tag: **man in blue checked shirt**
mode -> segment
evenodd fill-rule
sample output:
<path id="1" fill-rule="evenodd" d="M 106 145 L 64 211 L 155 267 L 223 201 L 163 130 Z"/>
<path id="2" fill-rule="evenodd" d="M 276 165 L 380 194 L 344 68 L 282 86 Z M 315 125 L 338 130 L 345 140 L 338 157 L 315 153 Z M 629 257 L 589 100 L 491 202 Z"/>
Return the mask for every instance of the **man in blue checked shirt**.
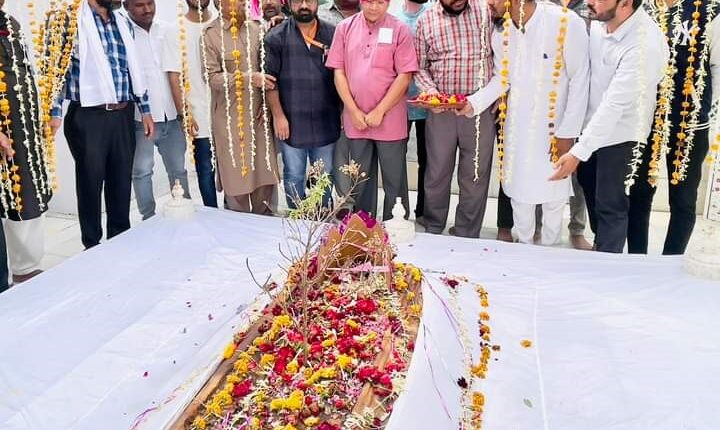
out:
<path id="1" fill-rule="evenodd" d="M 99 244 L 103 234 L 101 223 L 101 198 L 104 193 L 107 216 L 107 239 L 112 238 L 130 228 L 129 216 L 133 159 L 136 144 L 134 121 L 135 102 L 140 109 L 145 136 L 149 138 L 153 135 L 154 125 L 140 63 L 136 54 L 131 25 L 128 18 L 112 11 L 113 0 L 86 0 L 79 14 L 77 42 L 72 57 L 63 93 L 54 110 L 51 125 L 56 132 L 60 125 L 62 99 L 71 101 L 64 121 L 64 131 L 76 168 L 76 188 L 82 241 L 86 249 Z"/>

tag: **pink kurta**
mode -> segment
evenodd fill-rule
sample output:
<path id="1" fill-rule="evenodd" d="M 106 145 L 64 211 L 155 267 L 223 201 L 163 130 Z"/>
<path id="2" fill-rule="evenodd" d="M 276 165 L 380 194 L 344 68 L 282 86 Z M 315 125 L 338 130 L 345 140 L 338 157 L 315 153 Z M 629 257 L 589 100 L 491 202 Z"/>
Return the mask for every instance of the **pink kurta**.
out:
<path id="1" fill-rule="evenodd" d="M 384 17 L 374 24 L 368 23 L 363 14 L 359 13 L 343 21 L 337 26 L 326 64 L 328 68 L 345 70 L 352 96 L 358 106 L 363 112 L 368 113 L 376 107 L 387 93 L 394 80 L 399 74 L 417 72 L 418 66 L 411 31 L 403 22 L 386 13 Z M 353 126 L 349 110 L 345 108 L 343 114 L 343 124 L 347 137 L 353 139 L 368 139 L 380 141 L 394 141 L 406 139 L 408 135 L 407 126 L 407 104 L 400 102 L 387 112 L 380 126 L 360 131 Z"/>

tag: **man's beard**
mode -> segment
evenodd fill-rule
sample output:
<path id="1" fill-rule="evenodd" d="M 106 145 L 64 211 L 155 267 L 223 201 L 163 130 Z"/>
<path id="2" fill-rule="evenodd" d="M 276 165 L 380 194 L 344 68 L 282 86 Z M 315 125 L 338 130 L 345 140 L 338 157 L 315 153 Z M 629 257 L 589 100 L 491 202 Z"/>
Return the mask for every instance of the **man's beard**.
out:
<path id="1" fill-rule="evenodd" d="M 202 9 L 204 11 L 208 9 L 209 7 L 210 1 L 208 0 L 187 0 L 186 2 L 189 8 L 193 10 L 198 10 Z"/>
<path id="2" fill-rule="evenodd" d="M 409 0 L 412 2 L 418 4 L 424 4 L 428 2 L 428 0 Z"/>
<path id="3" fill-rule="evenodd" d="M 602 22 L 606 22 L 611 20 L 615 18 L 618 6 L 619 6 L 619 1 L 613 8 L 607 11 L 602 14 L 597 14 L 593 9 L 593 8 L 588 5 L 589 12 L 589 19 L 598 21 Z"/>
<path id="4" fill-rule="evenodd" d="M 312 13 L 312 12 L 306 9 L 302 9 L 297 12 L 298 13 L 294 12 L 292 14 L 295 20 L 300 23 L 309 23 L 316 19 L 316 14 Z M 302 12 L 307 12 L 305 13 L 300 13 Z"/>
<path id="5" fill-rule="evenodd" d="M 446 6 L 441 0 L 440 3 L 443 9 L 449 14 L 453 16 L 457 16 L 459 15 L 467 9 L 469 2 L 466 2 L 462 10 L 455 10 L 450 7 L 451 6 Z"/>

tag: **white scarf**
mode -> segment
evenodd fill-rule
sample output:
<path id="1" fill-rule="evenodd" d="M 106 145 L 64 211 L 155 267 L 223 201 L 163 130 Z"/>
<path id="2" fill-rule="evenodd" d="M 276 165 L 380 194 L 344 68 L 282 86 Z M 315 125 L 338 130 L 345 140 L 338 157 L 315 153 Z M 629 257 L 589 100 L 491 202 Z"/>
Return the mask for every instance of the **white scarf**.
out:
<path id="1" fill-rule="evenodd" d="M 118 103 L 117 96 L 108 58 L 105 52 L 92 11 L 87 1 L 84 1 L 79 18 L 78 29 L 78 48 L 80 73 L 79 80 L 81 105 L 87 107 Z M 128 19 L 113 11 L 125 48 L 132 90 L 138 98 L 142 97 L 147 91 L 140 66 L 136 54 L 134 40 L 129 27 L 123 22 Z"/>

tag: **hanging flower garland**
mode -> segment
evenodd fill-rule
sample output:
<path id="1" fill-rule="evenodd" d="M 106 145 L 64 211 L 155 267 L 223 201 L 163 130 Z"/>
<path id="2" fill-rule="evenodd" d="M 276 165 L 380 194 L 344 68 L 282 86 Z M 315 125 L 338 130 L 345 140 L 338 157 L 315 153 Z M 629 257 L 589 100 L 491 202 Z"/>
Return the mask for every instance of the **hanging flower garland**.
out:
<path id="1" fill-rule="evenodd" d="M 23 135 L 22 144 L 25 146 L 27 162 L 27 166 L 34 188 L 36 197 L 38 204 L 41 209 L 45 207 L 41 194 L 41 188 L 38 177 L 43 178 L 37 170 L 34 162 L 33 149 L 31 145 L 28 123 L 29 121 L 27 112 L 25 95 L 22 84 L 18 80 L 14 88 L 18 101 L 18 111 L 22 125 Z M 12 64 L 11 68 L 16 79 L 21 77 L 18 56 L 15 44 L 18 40 L 16 37 L 14 26 L 8 23 L 8 39 L 11 49 Z M 27 82 L 29 78 L 27 69 L 25 79 L 26 85 L 30 85 L 28 89 L 32 88 L 32 82 Z M 32 93 L 29 96 L 31 107 L 34 111 L 34 105 Z M 38 157 L 41 155 L 38 150 Z M 42 181 L 44 186 L 44 179 Z"/>
<path id="2" fill-rule="evenodd" d="M 637 70 L 637 81 L 640 92 L 638 96 L 637 109 L 638 118 L 642 118 L 645 112 L 645 96 L 647 88 L 647 83 L 643 72 L 644 70 L 646 48 L 646 30 L 645 26 L 640 26 L 639 35 L 639 46 L 640 54 L 639 63 L 640 65 Z M 639 138 L 632 152 L 632 159 L 629 166 L 630 172 L 626 175 L 625 186 L 625 192 L 628 196 L 631 188 L 637 176 L 637 171 L 643 160 L 643 156 L 646 145 L 645 139 Z M 638 136 L 642 135 L 643 122 L 638 120 L 638 127 L 636 135 Z"/>
<path id="3" fill-rule="evenodd" d="M 21 186 L 20 182 L 19 167 L 15 164 L 13 147 L 15 143 L 12 132 L 11 107 L 7 92 L 8 88 L 8 84 L 5 79 L 7 74 L 0 70 L 0 132 L 4 133 L 10 142 L 11 150 L 1 161 L 2 177 L 4 185 L 10 197 L 9 208 L 20 212 L 22 208 Z M 5 66 L 0 63 L 0 67 Z"/>
<path id="4" fill-rule="evenodd" d="M 189 100 L 189 95 L 191 90 L 191 86 L 189 78 L 188 49 L 187 44 L 187 32 L 185 24 L 185 12 L 182 0 L 179 0 L 177 6 L 177 15 L 181 61 L 180 85 L 182 96 L 182 109 L 183 129 L 190 158 L 193 164 L 195 164 L 195 152 L 192 126 L 193 122 L 192 109 Z"/>
<path id="5" fill-rule="evenodd" d="M 266 89 L 263 87 L 261 91 L 262 97 L 262 107 L 263 127 L 265 147 L 265 156 L 266 168 L 268 171 L 272 171 L 271 154 L 270 148 L 271 136 L 269 127 L 270 117 L 268 110 Z M 266 32 L 265 31 L 264 26 L 260 26 L 259 40 L 260 50 L 260 73 L 262 73 L 264 79 L 266 71 L 266 54 L 264 40 Z"/>
<path id="6" fill-rule="evenodd" d="M 221 52 L 221 58 L 223 78 L 226 116 L 226 129 L 228 136 L 228 149 L 233 168 L 237 167 L 234 151 L 234 134 L 232 131 L 232 118 L 230 110 L 231 103 L 230 94 L 229 72 L 225 61 L 226 55 L 226 47 L 224 33 L 224 22 L 225 18 L 222 11 L 222 0 L 220 0 L 219 7 L 220 38 Z M 241 151 L 241 170 L 244 171 L 247 169 L 244 151 Z M 241 141 L 241 150 L 244 149 L 243 138 L 244 131 L 240 128 L 238 135 Z M 233 50 L 233 57 L 237 50 Z M 239 121 L 243 118 L 241 114 Z M 243 92 L 240 91 L 240 98 Z M 208 72 L 206 72 L 206 82 Z M 242 107 L 242 102 L 238 104 Z M 238 94 L 237 87 L 236 94 Z M 207 63 L 206 70 L 207 71 Z"/>
<path id="7" fill-rule="evenodd" d="M 251 168 L 254 172 L 256 168 L 255 163 L 256 149 L 255 114 L 254 110 L 255 106 L 254 101 L 254 90 L 252 81 L 252 77 L 254 72 L 253 67 L 253 58 L 251 42 L 251 30 L 250 26 L 251 22 L 249 18 L 251 15 L 250 2 L 245 0 L 245 11 L 246 17 L 245 21 L 246 39 L 246 52 L 247 74 L 248 98 L 250 130 L 250 160 Z M 247 175 L 247 172 L 242 175 Z"/>
<path id="8" fill-rule="evenodd" d="M 689 119 L 686 136 L 684 144 L 684 150 L 680 158 L 680 163 L 678 168 L 679 182 L 686 180 L 687 167 L 690 160 L 690 155 L 694 146 L 694 136 L 699 126 L 698 119 L 701 108 L 701 103 L 706 86 L 707 68 L 710 53 L 709 48 L 711 42 L 708 38 L 708 32 L 704 31 L 702 37 L 703 50 L 700 54 L 699 62 L 700 62 L 697 72 L 697 80 L 692 98 L 694 102 L 694 107 Z M 689 49 L 693 56 L 697 54 L 697 47 L 692 42 L 699 32 L 699 23 L 700 11 L 696 10 L 697 14 L 693 12 L 693 26 L 690 31 L 691 39 Z M 714 17 L 714 13 L 716 2 L 712 1 L 708 1 L 706 5 L 706 25 L 710 25 Z M 698 9 L 702 4 L 702 0 L 697 0 L 693 3 Z"/>
<path id="9" fill-rule="evenodd" d="M 507 117 L 507 109 L 509 82 L 510 76 L 509 63 L 509 46 L 511 18 L 510 10 L 511 4 L 511 0 L 505 0 L 504 4 L 505 10 L 503 17 L 502 45 L 501 76 L 501 84 L 503 92 L 498 107 L 498 128 L 497 151 L 498 160 L 497 164 L 498 170 L 498 179 L 502 182 L 505 178 L 505 171 L 504 167 L 505 155 L 505 128 Z"/>
<path id="10" fill-rule="evenodd" d="M 488 32 L 483 29 L 487 29 L 488 21 L 488 11 L 487 7 L 481 7 L 481 25 L 482 31 L 480 39 L 480 55 L 481 59 L 480 66 L 480 79 L 479 88 L 483 88 L 487 85 L 486 72 L 487 74 L 485 58 L 489 55 L 491 55 L 488 46 Z M 479 174 L 480 145 L 481 125 L 481 114 L 479 111 L 475 116 L 475 151 L 473 159 L 474 167 L 474 181 L 478 181 L 480 177 Z"/>
<path id="11" fill-rule="evenodd" d="M 667 40 L 670 50 L 670 58 L 659 88 L 657 106 L 655 113 L 653 131 L 651 139 L 651 154 L 649 164 L 648 181 L 652 186 L 656 186 L 660 173 L 661 158 L 667 153 L 671 129 L 670 115 L 672 102 L 674 98 L 674 79 L 677 72 L 677 48 L 673 39 L 669 35 L 667 15 L 669 10 L 666 1 L 660 0 L 653 10 L 653 14 Z M 672 22 L 673 28 L 680 28 L 683 3 L 679 2 L 672 16 Z"/>
<path id="12" fill-rule="evenodd" d="M 211 92 L 209 76 L 208 61 L 206 46 L 206 32 L 203 30 L 200 37 L 200 46 L 203 66 L 204 86 L 206 96 L 210 96 Z M 216 163 L 216 153 L 213 134 L 211 131 L 209 134 L 209 143 L 211 154 L 211 164 L 214 172 L 217 168 Z M 207 103 L 207 123 L 212 124 L 212 107 L 211 103 Z M 202 6 L 202 2 L 198 2 L 198 11 L 200 16 L 204 18 L 204 13 Z M 209 7 L 205 12 L 205 13 L 211 14 Z"/>
<path id="13" fill-rule="evenodd" d="M 564 52 L 568 26 L 569 16 L 569 11 L 566 0 L 562 3 L 562 15 L 560 19 L 560 26 L 557 38 L 557 46 L 553 71 L 552 76 L 552 87 L 548 95 L 549 104 L 548 111 L 548 130 L 550 138 L 550 158 L 553 164 L 559 160 L 558 151 L 557 138 L 555 134 L 557 117 L 557 104 L 558 90 L 561 74 L 564 67 Z"/>

